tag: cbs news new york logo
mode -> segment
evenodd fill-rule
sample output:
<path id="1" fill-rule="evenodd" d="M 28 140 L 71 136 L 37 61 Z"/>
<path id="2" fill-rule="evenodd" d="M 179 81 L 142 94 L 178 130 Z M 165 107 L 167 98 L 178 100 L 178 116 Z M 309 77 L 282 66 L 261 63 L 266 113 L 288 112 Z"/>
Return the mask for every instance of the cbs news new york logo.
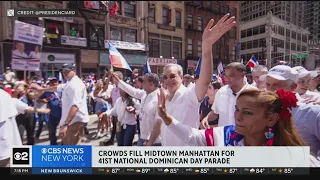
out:
<path id="1" fill-rule="evenodd" d="M 15 165 L 29 165 L 30 163 L 30 152 L 29 148 L 13 148 L 12 160 L 12 164 Z"/>

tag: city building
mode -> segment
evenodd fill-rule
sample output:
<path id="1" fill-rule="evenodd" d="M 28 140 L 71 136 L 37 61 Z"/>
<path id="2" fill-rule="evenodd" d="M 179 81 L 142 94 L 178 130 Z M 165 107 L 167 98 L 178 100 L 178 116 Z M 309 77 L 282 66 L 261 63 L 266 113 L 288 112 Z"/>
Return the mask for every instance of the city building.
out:
<path id="1" fill-rule="evenodd" d="M 77 71 L 80 76 L 84 76 L 93 73 L 101 77 L 104 69 L 110 68 L 110 64 L 107 40 L 111 40 L 111 43 L 121 52 L 128 62 L 132 69 L 137 68 L 142 69 L 147 59 L 145 44 L 142 43 L 140 23 L 142 8 L 142 1 L 122 1 L 117 4 L 119 8 L 118 15 L 110 15 L 107 8 L 99 1 L 11 1 L 13 2 L 5 1 L 1 3 L 1 12 L 3 22 L 5 22 L 1 28 L 1 61 L 2 66 L 0 71 L 4 71 L 4 67 L 10 66 L 14 27 L 15 20 L 17 20 L 45 28 L 45 35 L 42 48 L 41 59 L 40 58 L 41 65 L 40 72 L 29 72 L 29 75 L 36 75 L 44 77 L 53 76 L 57 76 L 62 64 L 67 63 L 72 63 L 76 64 Z M 35 18 L 7 17 L 5 12 L 10 8 L 27 9 L 33 9 L 37 8 L 44 9 L 77 9 L 79 17 L 71 17 L 65 18 L 59 17 L 43 18 L 45 17 Z M 23 72 L 17 71 L 18 77 L 22 77 Z M 114 2 L 110 2 L 109 7 L 112 8 Z M 123 73 L 130 73 L 122 69 Z"/>
<path id="2" fill-rule="evenodd" d="M 147 29 L 146 39 L 148 39 L 148 45 L 149 55 L 148 59 L 151 69 L 152 73 L 162 74 L 164 65 L 171 63 L 180 64 L 184 69 L 185 65 L 185 61 L 184 50 L 185 45 L 184 20 L 185 22 L 184 13 L 184 1 L 144 1 L 147 5 L 145 17 L 146 21 L 145 25 L 143 28 Z"/>
<path id="3" fill-rule="evenodd" d="M 309 69 L 317 68 L 320 67 L 320 2 L 318 1 L 304 1 L 304 24 L 305 28 L 309 30 L 310 32 L 308 44 L 309 44 L 309 55 L 307 60 L 306 67 Z"/>
<path id="4" fill-rule="evenodd" d="M 285 61 L 291 64 L 291 66 L 304 65 L 306 64 L 306 56 L 308 53 L 308 39 L 309 31 L 303 28 L 303 14 L 302 1 L 269 1 L 271 2 L 263 1 L 241 1 L 240 8 L 240 18 L 241 20 L 240 27 L 241 57 L 245 63 L 254 55 L 259 61 L 260 64 L 266 64 L 269 68 L 279 63 L 279 61 Z"/>
<path id="5" fill-rule="evenodd" d="M 225 65 L 231 62 L 239 61 L 238 45 L 239 37 L 238 33 L 239 29 L 239 2 L 235 1 L 189 1 L 185 3 L 185 9 L 186 19 L 185 23 L 186 41 L 186 51 L 185 51 L 187 71 L 189 74 L 193 74 L 196 68 L 198 61 L 201 56 L 202 52 L 202 35 L 203 31 L 210 19 L 214 19 L 216 23 L 223 16 L 228 13 L 236 17 L 237 26 L 224 35 L 220 40 L 213 45 L 213 55 L 214 67 L 215 71 L 220 61 Z"/>

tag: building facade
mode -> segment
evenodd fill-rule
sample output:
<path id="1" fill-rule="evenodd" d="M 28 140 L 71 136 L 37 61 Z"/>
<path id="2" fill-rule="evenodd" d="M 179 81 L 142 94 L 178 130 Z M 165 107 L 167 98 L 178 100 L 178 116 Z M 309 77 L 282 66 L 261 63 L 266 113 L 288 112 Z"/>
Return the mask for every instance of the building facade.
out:
<path id="1" fill-rule="evenodd" d="M 310 69 L 316 68 L 320 68 L 320 2 L 318 1 L 304 1 L 304 24 L 305 28 L 309 30 L 310 32 L 308 44 L 309 44 L 309 55 L 307 61 L 306 67 Z"/>
<path id="2" fill-rule="evenodd" d="M 202 35 L 203 31 L 210 19 L 214 19 L 215 23 L 223 16 L 228 13 L 236 17 L 237 26 L 224 35 L 218 42 L 213 45 L 213 53 L 214 69 L 216 69 L 220 61 L 225 65 L 231 62 L 237 61 L 239 60 L 238 53 L 239 46 L 238 45 L 239 37 L 238 33 L 239 29 L 239 2 L 235 1 L 189 1 L 185 3 L 185 15 L 186 19 L 185 24 L 185 35 L 186 33 L 185 46 L 186 50 L 185 51 L 187 72 L 190 74 L 193 74 L 196 68 L 198 61 L 202 54 Z"/>
<path id="3" fill-rule="evenodd" d="M 6 66 L 10 66 L 13 35 L 14 29 L 14 21 L 17 20 L 45 28 L 45 34 L 40 62 L 41 66 L 40 72 L 28 72 L 32 75 L 36 75 L 44 77 L 53 76 L 57 76 L 62 64 L 67 63 L 75 63 L 79 76 L 84 76 L 93 73 L 99 76 L 103 75 L 103 70 L 110 67 L 110 63 L 108 51 L 108 40 L 123 54 L 133 70 L 136 66 L 142 68 L 147 59 L 146 49 L 141 36 L 140 20 L 142 15 L 141 12 L 143 8 L 141 1 L 118 2 L 119 10 L 118 15 L 110 15 L 107 8 L 97 1 L 90 1 L 96 6 L 87 7 L 83 1 L 32 1 L 28 2 L 20 1 L 14 1 L 10 2 L 1 2 L 1 11 L 6 12 L 7 9 L 14 8 L 24 9 L 31 8 L 54 9 L 58 8 L 71 9 L 78 9 L 79 13 L 79 17 L 65 18 L 56 17 L 52 18 L 20 18 L 3 16 L 4 24 L 1 29 L 1 49 L 2 55 L 1 61 L 2 67 L 2 72 Z M 111 7 L 113 2 L 110 2 L 109 7 Z M 18 76 L 22 73 L 17 72 Z M 2 16 L 7 13 L 1 13 Z M 130 73 L 125 70 L 124 73 Z"/>
<path id="4" fill-rule="evenodd" d="M 269 68 L 279 63 L 279 61 L 284 61 L 289 62 L 291 66 L 306 65 L 306 59 L 305 55 L 308 54 L 308 39 L 309 31 L 303 28 L 303 9 L 298 6 L 302 3 L 301 1 L 293 2 L 279 2 L 271 1 L 274 3 L 263 1 L 264 2 L 246 1 L 241 1 L 241 20 L 240 27 L 241 57 L 245 63 L 254 55 L 260 64 L 266 64 Z"/>
<path id="5" fill-rule="evenodd" d="M 171 63 L 179 64 L 185 67 L 185 57 L 184 52 L 185 42 L 184 23 L 185 19 L 184 12 L 184 1 L 145 1 L 145 16 L 146 22 L 143 28 L 147 29 L 145 36 L 147 40 L 149 56 L 148 59 L 151 69 L 152 73 L 162 74 L 164 65 Z"/>

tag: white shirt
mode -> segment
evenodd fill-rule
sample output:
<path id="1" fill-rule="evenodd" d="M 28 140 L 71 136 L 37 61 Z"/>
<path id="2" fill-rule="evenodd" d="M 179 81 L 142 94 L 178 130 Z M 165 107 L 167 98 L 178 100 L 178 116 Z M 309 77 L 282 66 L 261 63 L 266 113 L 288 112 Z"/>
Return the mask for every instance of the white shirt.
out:
<path id="1" fill-rule="evenodd" d="M 29 57 L 35 59 L 40 59 L 40 55 L 41 56 L 40 52 L 37 53 L 33 51 L 31 53 L 30 51 Z"/>
<path id="2" fill-rule="evenodd" d="M 307 99 L 314 100 L 316 102 L 320 102 L 320 93 L 314 92 L 308 90 L 305 94 L 299 96 L 302 96 L 300 97 L 306 100 Z"/>
<path id="3" fill-rule="evenodd" d="M 213 110 L 215 114 L 219 114 L 219 117 L 218 126 L 223 126 L 234 125 L 235 123 L 235 118 L 234 116 L 236 101 L 241 92 L 246 89 L 256 88 L 246 83 L 241 90 L 234 95 L 229 85 L 224 86 L 219 89 L 216 94 L 214 102 L 219 102 L 212 105 L 212 110 Z"/>
<path id="4" fill-rule="evenodd" d="M 181 84 L 179 88 L 175 93 L 171 101 L 170 102 L 167 98 L 166 101 L 166 111 L 181 123 L 190 127 L 198 129 L 199 127 L 200 121 L 199 110 L 201 102 L 198 101 L 195 90 L 195 86 L 191 88 L 187 88 L 183 85 Z M 162 146 L 187 146 L 187 144 L 186 143 L 181 141 L 172 131 L 168 130 L 166 125 L 162 122 L 161 129 L 161 142 Z M 159 117 L 158 115 L 158 119 L 162 119 Z"/>
<path id="5" fill-rule="evenodd" d="M 3 160 L 11 157 L 11 147 L 14 146 L 21 146 L 22 144 L 19 131 L 18 128 L 15 118 L 18 113 L 24 113 L 24 111 L 29 107 L 24 103 L 22 102 L 17 99 L 11 98 L 8 93 L 0 89 L 0 160 Z"/>
<path id="6" fill-rule="evenodd" d="M 29 58 L 29 56 L 24 52 L 21 53 L 21 52 L 16 49 L 17 50 L 12 51 L 12 57 L 17 59 L 22 58 Z"/>
<path id="7" fill-rule="evenodd" d="M 5 76 L 5 80 L 9 83 L 15 83 L 16 81 L 16 76 L 14 72 L 8 72 L 10 73 L 6 73 Z"/>
<path id="8" fill-rule="evenodd" d="M 118 87 L 126 92 L 131 96 L 137 99 L 141 99 L 141 110 L 139 114 L 140 128 L 140 138 L 145 140 L 149 140 L 151 134 L 154 126 L 157 120 L 158 114 L 157 116 L 157 111 L 158 99 L 157 95 L 160 91 L 158 89 L 149 94 L 146 93 L 146 91 L 139 89 L 133 87 L 126 83 L 122 81 L 119 81 Z M 160 135 L 154 143 L 160 143 L 161 141 Z"/>
<path id="9" fill-rule="evenodd" d="M 111 116 L 116 116 L 118 120 L 119 121 L 124 125 L 134 125 L 137 123 L 136 120 L 136 115 L 133 113 L 128 112 L 126 109 L 127 105 L 127 100 L 125 101 L 123 101 L 121 97 L 117 99 L 112 109 L 109 110 L 104 113 L 108 115 L 108 116 L 113 115 Z M 133 98 L 132 100 L 133 100 L 135 110 L 136 114 L 138 114 L 140 110 L 140 104 L 137 100 Z M 124 128 L 125 130 L 125 127 Z"/>
<path id="10" fill-rule="evenodd" d="M 76 122 L 80 122 L 87 123 L 89 122 L 89 118 L 86 100 L 87 96 L 87 93 L 85 85 L 78 76 L 74 76 L 70 81 L 65 84 L 60 84 L 57 89 L 60 92 L 62 92 L 62 97 L 61 101 L 62 107 L 62 114 L 60 122 L 60 126 L 64 125 L 66 119 L 72 106 L 74 105 L 78 107 L 78 111 L 77 111 L 75 116 L 72 120 L 69 125 L 70 125 Z"/>

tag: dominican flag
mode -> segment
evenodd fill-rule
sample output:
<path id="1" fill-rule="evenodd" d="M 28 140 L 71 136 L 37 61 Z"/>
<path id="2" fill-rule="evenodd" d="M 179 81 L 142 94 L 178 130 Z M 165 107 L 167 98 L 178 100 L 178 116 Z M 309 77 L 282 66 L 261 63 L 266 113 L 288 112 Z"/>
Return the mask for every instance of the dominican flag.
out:
<path id="1" fill-rule="evenodd" d="M 222 77 L 222 73 L 224 70 L 223 66 L 221 61 L 220 61 L 217 67 L 218 73 L 219 76 Z"/>
<path id="2" fill-rule="evenodd" d="M 152 73 L 151 70 L 148 60 L 147 59 L 144 71 L 144 74 Z"/>
<path id="3" fill-rule="evenodd" d="M 111 41 L 108 41 L 109 50 L 110 58 L 111 65 L 115 67 L 129 70 L 132 72 L 132 70 L 128 63 L 127 62 L 117 49 L 109 42 Z"/>
<path id="4" fill-rule="evenodd" d="M 258 61 L 257 60 L 254 55 L 253 55 L 248 62 L 246 66 L 248 66 L 252 68 L 253 68 L 258 65 L 259 65 Z"/>
<path id="5" fill-rule="evenodd" d="M 200 74 L 201 66 L 202 58 L 200 57 L 197 64 L 195 74 L 199 76 Z"/>

